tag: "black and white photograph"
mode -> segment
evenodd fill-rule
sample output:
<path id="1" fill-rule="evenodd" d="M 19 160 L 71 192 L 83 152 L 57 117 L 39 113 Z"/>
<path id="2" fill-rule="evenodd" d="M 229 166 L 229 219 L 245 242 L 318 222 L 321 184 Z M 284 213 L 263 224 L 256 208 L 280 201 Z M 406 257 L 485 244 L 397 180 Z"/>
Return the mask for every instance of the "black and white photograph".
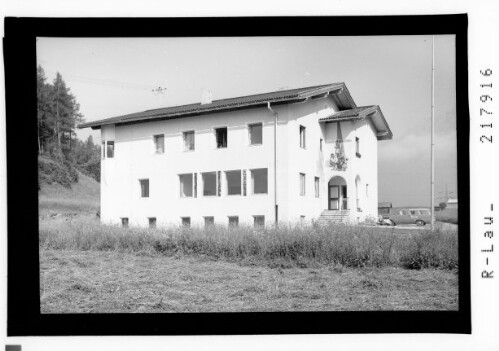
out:
<path id="1" fill-rule="evenodd" d="M 270 15 L 248 10 L 244 13 L 193 9 L 188 12 L 160 11 L 156 13 L 119 11 L 98 13 L 81 8 L 78 18 L 40 8 L 21 16 L 9 10 L 4 18 L 5 116 L 5 184 L 5 227 L 6 267 L 0 267 L 5 279 L 6 306 L 0 305 L 6 350 L 91 349 L 231 349 L 341 349 L 462 348 L 477 344 L 484 351 L 498 341 L 491 331 L 497 320 L 497 262 L 495 230 L 497 155 L 494 117 L 497 113 L 496 68 L 490 58 L 499 53 L 490 40 L 491 16 L 499 16 L 499 7 L 491 5 L 489 15 L 472 5 L 423 12 L 416 10 L 377 12 L 371 7 L 346 13 L 339 10 L 281 11 Z"/>
<path id="2" fill-rule="evenodd" d="M 456 124 L 455 35 L 415 35 L 411 36 L 308 37 L 140 38 L 37 38 L 37 68 L 40 249 L 40 305 L 42 313 L 124 313 L 425 310 L 453 311 L 458 309 L 458 214 Z"/>

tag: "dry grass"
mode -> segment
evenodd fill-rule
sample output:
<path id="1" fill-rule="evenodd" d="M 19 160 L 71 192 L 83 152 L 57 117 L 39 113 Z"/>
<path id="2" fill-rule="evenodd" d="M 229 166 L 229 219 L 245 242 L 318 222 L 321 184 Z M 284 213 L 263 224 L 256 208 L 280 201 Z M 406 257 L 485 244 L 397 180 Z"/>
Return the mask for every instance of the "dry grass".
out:
<path id="1" fill-rule="evenodd" d="M 42 313 L 192 312 L 245 311 L 440 310 L 456 310 L 458 297 L 457 276 L 457 231 L 439 230 L 433 233 L 408 231 L 402 233 L 396 228 L 369 228 L 342 226 L 318 227 L 284 227 L 255 231 L 251 228 L 229 229 L 215 226 L 209 230 L 174 228 L 152 230 L 101 225 L 94 215 L 99 210 L 99 184 L 82 175 L 79 183 L 68 189 L 58 185 L 43 185 L 39 198 L 40 210 L 40 297 Z"/>
<path id="2" fill-rule="evenodd" d="M 100 184 L 93 179 L 80 173 L 78 183 L 74 183 L 70 189 L 56 183 L 50 184 L 42 184 L 39 194 L 39 212 L 42 217 L 57 213 L 89 213 L 94 214 L 99 211 L 100 203 Z"/>
<path id="3" fill-rule="evenodd" d="M 138 254 L 110 251 L 42 250 L 40 259 L 41 313 L 123 313 L 146 312 L 153 313 L 174 312 L 323 311 L 390 310 L 456 310 L 458 306 L 457 273 L 446 270 L 408 270 L 396 267 L 378 268 L 348 268 L 337 265 L 320 266 L 306 269 L 301 268 L 275 269 L 263 266 L 245 266 L 222 261 L 214 261 L 207 257 L 164 256 L 157 254 Z"/>
<path id="4" fill-rule="evenodd" d="M 223 227 L 201 228 L 182 228 L 176 227 L 155 229 L 131 228 L 126 229 L 116 226 L 102 225 L 91 216 L 71 219 L 66 217 L 54 220 L 43 220 L 40 224 L 40 247 L 44 249 L 60 249 L 160 253 L 166 256 L 181 255 L 204 255 L 216 260 L 239 261 L 249 260 L 274 267 L 312 267 L 318 264 L 339 264 L 349 267 L 379 267 L 403 265 L 408 268 L 438 268 L 457 269 L 457 236 L 455 232 L 434 231 L 424 231 L 420 234 L 398 237 L 390 231 L 384 232 L 374 228 L 354 226 L 283 226 L 256 230 L 248 227 L 230 228 Z"/>
<path id="5" fill-rule="evenodd" d="M 440 211 L 436 211 L 435 214 L 436 220 L 446 223 L 458 224 L 458 212 L 457 208 L 452 208 L 454 209 L 445 209 Z"/>

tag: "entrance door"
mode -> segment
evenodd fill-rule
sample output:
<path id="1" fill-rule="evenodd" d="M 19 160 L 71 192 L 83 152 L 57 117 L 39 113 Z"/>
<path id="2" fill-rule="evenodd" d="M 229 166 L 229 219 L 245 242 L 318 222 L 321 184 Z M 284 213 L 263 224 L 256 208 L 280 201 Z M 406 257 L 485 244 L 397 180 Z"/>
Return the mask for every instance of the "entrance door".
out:
<path id="1" fill-rule="evenodd" d="M 348 200 L 347 191 L 347 187 L 346 185 L 342 185 L 341 188 L 342 191 L 341 196 L 341 209 L 343 210 L 347 210 L 348 208 Z"/>
<path id="2" fill-rule="evenodd" d="M 330 185 L 329 188 L 329 210 L 339 210 L 340 202 L 340 195 L 339 186 L 337 185 Z"/>

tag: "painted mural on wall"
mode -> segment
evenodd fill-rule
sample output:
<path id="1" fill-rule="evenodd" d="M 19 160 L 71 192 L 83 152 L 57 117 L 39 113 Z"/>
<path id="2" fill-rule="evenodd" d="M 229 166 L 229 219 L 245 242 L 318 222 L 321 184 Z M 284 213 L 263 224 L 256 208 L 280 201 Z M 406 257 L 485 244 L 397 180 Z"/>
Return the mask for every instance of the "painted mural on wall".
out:
<path id="1" fill-rule="evenodd" d="M 333 170 L 344 171 L 347 169 L 348 158 L 345 155 L 345 154 L 341 129 L 339 121 L 337 124 L 337 140 L 335 144 L 334 149 L 330 157 L 330 166 Z"/>

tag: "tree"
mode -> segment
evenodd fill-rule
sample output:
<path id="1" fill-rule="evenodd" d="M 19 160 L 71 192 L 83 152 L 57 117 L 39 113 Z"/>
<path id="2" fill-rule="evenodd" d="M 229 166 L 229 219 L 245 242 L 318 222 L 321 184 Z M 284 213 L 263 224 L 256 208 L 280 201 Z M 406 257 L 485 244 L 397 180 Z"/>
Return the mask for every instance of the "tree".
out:
<path id="1" fill-rule="evenodd" d="M 39 163 L 39 173 L 40 171 L 40 163 L 57 163 L 59 168 L 65 171 L 58 172 L 67 176 L 54 179 L 64 185 L 77 181 L 78 176 L 77 169 L 98 179 L 100 175 L 100 152 L 99 147 L 95 146 L 91 137 L 85 142 L 78 140 L 74 131 L 77 125 L 83 122 L 83 115 L 79 112 L 80 106 L 61 76 L 58 72 L 52 84 L 48 83 L 43 68 L 38 65 L 37 70 L 37 111 L 38 133 L 38 146 L 39 154 L 44 156 Z M 45 169 L 41 167 L 44 172 L 55 167 Z"/>
<path id="2" fill-rule="evenodd" d="M 49 99 L 49 90 L 50 88 L 48 84 L 47 86 L 45 73 L 42 67 L 38 65 L 37 70 L 37 110 L 38 132 L 38 142 L 39 154 L 43 153 L 47 138 L 50 138 L 50 133 L 47 127 L 52 114 L 51 107 Z"/>

